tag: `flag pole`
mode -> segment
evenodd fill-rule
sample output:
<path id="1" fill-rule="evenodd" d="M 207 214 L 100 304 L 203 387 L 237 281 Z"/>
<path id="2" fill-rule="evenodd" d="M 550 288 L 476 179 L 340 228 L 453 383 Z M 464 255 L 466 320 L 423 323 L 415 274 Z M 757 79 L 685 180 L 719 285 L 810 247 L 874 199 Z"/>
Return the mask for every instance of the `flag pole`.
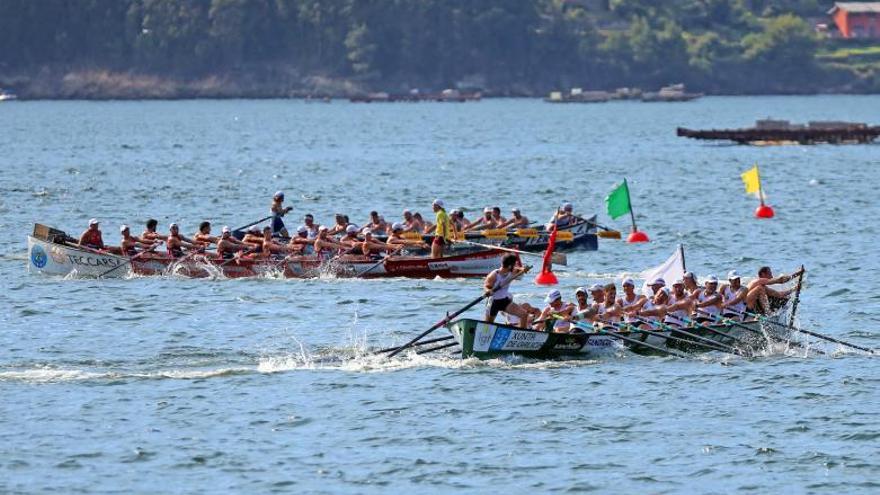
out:
<path id="1" fill-rule="evenodd" d="M 760 175 L 759 168 L 757 164 L 755 164 L 756 173 L 758 180 L 760 205 L 764 207 L 765 203 L 762 184 L 760 177 Z"/>
<path id="2" fill-rule="evenodd" d="M 633 210 L 631 196 L 626 178 L 624 178 L 624 184 L 626 188 L 627 193 L 627 197 L 629 204 L 629 211 L 631 216 L 632 228 L 632 232 L 636 232 L 637 228 Z"/>
<path id="3" fill-rule="evenodd" d="M 682 265 L 682 271 L 684 272 L 688 271 L 686 269 L 685 256 L 682 244 L 679 244 L 679 249 L 681 257 Z"/>

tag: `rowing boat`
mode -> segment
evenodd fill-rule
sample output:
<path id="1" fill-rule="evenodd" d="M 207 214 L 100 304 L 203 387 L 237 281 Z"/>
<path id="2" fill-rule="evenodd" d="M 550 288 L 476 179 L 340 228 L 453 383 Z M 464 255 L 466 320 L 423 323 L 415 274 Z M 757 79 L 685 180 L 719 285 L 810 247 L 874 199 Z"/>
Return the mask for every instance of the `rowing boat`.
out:
<path id="1" fill-rule="evenodd" d="M 499 266 L 505 251 L 488 249 L 436 258 L 421 256 L 391 256 L 383 259 L 366 256 L 349 255 L 328 259 L 312 255 L 283 257 L 279 259 L 257 258 L 226 259 L 211 254 L 187 256 L 179 259 L 163 254 L 147 252 L 131 257 L 81 247 L 72 243 L 71 239 L 56 229 L 39 229 L 35 229 L 34 236 L 28 236 L 28 266 L 30 271 L 55 276 L 100 277 L 123 277 L 132 273 L 139 275 L 153 275 L 172 274 L 197 278 L 221 276 L 231 278 L 266 276 L 280 276 L 286 278 L 313 278 L 323 276 L 338 277 L 385 278 L 394 277 L 417 278 L 458 278 L 483 277 Z"/>

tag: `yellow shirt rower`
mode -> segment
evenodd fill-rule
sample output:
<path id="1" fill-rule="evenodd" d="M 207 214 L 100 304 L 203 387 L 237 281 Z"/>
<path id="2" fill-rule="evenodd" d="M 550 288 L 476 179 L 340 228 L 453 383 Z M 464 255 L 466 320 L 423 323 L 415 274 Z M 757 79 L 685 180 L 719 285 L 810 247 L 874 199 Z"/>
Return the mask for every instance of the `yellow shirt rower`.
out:
<path id="1" fill-rule="evenodd" d="M 431 253 L 432 258 L 442 258 L 445 245 L 452 240 L 453 232 L 451 222 L 448 215 L 445 210 L 443 201 L 439 199 L 435 199 L 432 204 L 432 208 L 436 215 L 436 225 L 434 237 L 432 244 Z"/>

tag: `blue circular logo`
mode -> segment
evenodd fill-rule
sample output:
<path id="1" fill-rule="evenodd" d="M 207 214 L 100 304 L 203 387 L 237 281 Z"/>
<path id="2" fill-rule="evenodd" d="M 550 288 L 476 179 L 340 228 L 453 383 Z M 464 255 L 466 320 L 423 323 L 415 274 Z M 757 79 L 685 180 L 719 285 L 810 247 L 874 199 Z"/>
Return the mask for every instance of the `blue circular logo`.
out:
<path id="1" fill-rule="evenodd" d="M 47 264 L 48 258 L 46 253 L 42 247 L 36 245 L 32 247 L 30 259 L 35 267 L 39 268 L 43 268 Z"/>

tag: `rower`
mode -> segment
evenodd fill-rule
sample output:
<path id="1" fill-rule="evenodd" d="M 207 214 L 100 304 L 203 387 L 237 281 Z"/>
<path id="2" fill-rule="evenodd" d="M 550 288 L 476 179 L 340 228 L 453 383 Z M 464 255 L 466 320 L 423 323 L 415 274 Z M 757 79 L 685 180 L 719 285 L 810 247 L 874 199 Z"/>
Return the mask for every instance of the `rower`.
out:
<path id="1" fill-rule="evenodd" d="M 650 297 L 652 298 L 658 291 L 666 286 L 665 280 L 661 277 L 655 277 L 649 284 L 649 288 L 651 289 L 651 293 Z"/>
<path id="2" fill-rule="evenodd" d="M 355 244 L 353 251 L 357 254 L 362 254 L 369 257 L 371 253 L 375 252 L 379 253 L 387 250 L 387 244 L 374 240 L 372 231 L 366 231 L 364 234 L 364 241 Z"/>
<path id="3" fill-rule="evenodd" d="M 489 206 L 483 209 L 483 216 L 468 224 L 464 229 L 464 231 L 468 231 L 476 229 L 479 227 L 482 230 L 488 229 L 492 229 L 496 228 L 497 224 L 492 216 L 492 210 Z"/>
<path id="4" fill-rule="evenodd" d="M 146 223 L 144 231 L 140 237 L 141 241 L 147 243 L 154 243 L 159 240 L 166 241 L 168 237 L 157 233 L 158 221 L 155 219 L 149 219 Z"/>
<path id="5" fill-rule="evenodd" d="M 402 245 L 407 246 L 411 246 L 422 249 L 427 249 L 428 245 L 423 241 L 415 239 L 406 239 L 401 236 L 405 230 L 404 224 L 398 223 L 394 223 L 391 227 L 391 232 L 386 241 L 389 251 L 393 248 L 395 249 Z"/>
<path id="6" fill-rule="evenodd" d="M 403 222 L 402 223 L 404 227 L 404 231 L 407 232 L 413 231 L 412 227 L 413 223 L 413 215 L 410 210 L 404 209 L 402 213 Z"/>
<path id="7" fill-rule="evenodd" d="M 655 293 L 653 298 L 647 299 L 637 314 L 642 319 L 651 322 L 660 322 L 665 318 L 667 310 L 666 305 L 668 302 L 670 291 L 665 287 L 660 287 Z M 647 330 L 652 328 L 649 323 L 645 323 L 639 327 Z"/>
<path id="8" fill-rule="evenodd" d="M 705 281 L 704 288 L 696 293 L 694 300 L 695 311 L 699 310 L 695 320 L 702 322 L 710 321 L 721 312 L 722 296 L 717 290 L 718 286 L 718 278 L 711 274 Z M 706 316 L 711 314 L 711 317 Z"/>
<path id="9" fill-rule="evenodd" d="M 335 252 L 348 249 L 348 247 L 334 241 L 330 236 L 329 229 L 325 226 L 319 226 L 318 235 L 314 242 L 314 250 L 316 255 L 323 260 L 330 259 Z"/>
<path id="10" fill-rule="evenodd" d="M 548 294 L 545 299 L 547 305 L 542 311 L 538 318 L 541 321 L 553 320 L 552 333 L 568 333 L 571 329 L 572 314 L 575 308 L 575 305 L 564 303 L 561 294 L 559 290 L 553 289 Z M 543 328 L 535 328 L 541 330 Z"/>
<path id="11" fill-rule="evenodd" d="M 695 274 L 691 272 L 685 272 L 683 276 L 683 280 L 686 293 L 693 297 L 697 293 L 703 288 L 698 284 Z"/>
<path id="12" fill-rule="evenodd" d="M 575 320 L 580 320 L 594 322 L 597 316 L 597 312 L 593 305 L 588 302 L 588 292 L 586 288 L 582 287 L 578 287 L 575 291 L 575 301 L 572 319 Z"/>
<path id="13" fill-rule="evenodd" d="M 179 226 L 175 223 L 171 223 L 169 226 L 169 234 L 166 238 L 166 248 L 169 255 L 175 258 L 179 258 L 185 255 L 183 249 L 184 248 L 195 250 L 199 248 L 195 245 L 188 241 L 183 239 L 179 232 Z"/>
<path id="14" fill-rule="evenodd" d="M 94 218 L 89 220 L 88 229 L 82 233 L 78 243 L 79 246 L 95 250 L 100 250 L 105 249 L 101 231 L 99 229 L 99 221 Z"/>
<path id="15" fill-rule="evenodd" d="M 333 227 L 329 229 L 329 235 L 335 235 L 345 233 L 347 228 L 349 224 L 346 218 L 346 216 L 340 213 L 335 213 L 335 223 Z"/>
<path id="16" fill-rule="evenodd" d="M 667 313 L 664 319 L 664 323 L 671 325 L 680 327 L 685 326 L 685 319 L 691 315 L 692 311 L 693 301 L 686 291 L 683 279 L 678 279 L 673 282 L 672 288 L 667 305 Z"/>
<path id="17" fill-rule="evenodd" d="M 638 311 L 647 300 L 646 296 L 635 294 L 635 283 L 632 278 L 627 278 L 622 281 L 622 286 L 624 294 L 621 297 L 618 304 L 623 312 L 624 321 L 630 323 L 634 321 L 633 315 Z"/>
<path id="18" fill-rule="evenodd" d="M 422 216 L 419 212 L 415 212 L 412 217 L 411 231 L 421 233 L 426 233 L 426 225 L 424 220 Z"/>
<path id="19" fill-rule="evenodd" d="M 453 224 L 454 230 L 457 232 L 464 232 L 467 226 L 470 222 L 464 217 L 462 210 L 458 209 L 453 209 L 450 214 L 450 217 Z"/>
<path id="20" fill-rule="evenodd" d="M 277 191 L 274 195 L 270 210 L 272 217 L 271 231 L 273 234 L 277 234 L 283 237 L 289 237 L 288 231 L 286 229 L 282 218 L 285 214 L 290 212 L 293 208 L 292 206 L 284 207 L 283 202 L 285 197 L 283 191 Z"/>
<path id="21" fill-rule="evenodd" d="M 261 252 L 264 239 L 264 237 L 258 226 L 252 226 L 247 231 L 242 239 L 242 243 L 248 244 L 252 251 L 257 252 Z"/>
<path id="22" fill-rule="evenodd" d="M 576 222 L 576 218 L 573 213 L 573 205 L 569 202 L 565 202 L 557 211 L 549 221 L 546 228 L 550 229 L 554 224 L 560 229 Z"/>
<path id="23" fill-rule="evenodd" d="M 530 222 L 528 218 L 522 215 L 519 208 L 512 208 L 511 213 L 512 213 L 512 217 L 504 222 L 504 223 L 498 226 L 498 228 L 525 228 L 529 226 Z"/>
<path id="24" fill-rule="evenodd" d="M 436 216 L 436 227 L 431 248 L 431 258 L 438 258 L 443 257 L 445 246 L 453 240 L 453 227 L 445 210 L 443 201 L 439 199 L 435 199 L 432 203 L 432 208 Z"/>
<path id="25" fill-rule="evenodd" d="M 264 257 L 268 258 L 277 254 L 287 254 L 290 250 L 285 244 L 281 244 L 273 240 L 273 229 L 267 225 L 263 230 L 262 244 L 260 251 Z M 242 242 L 240 245 L 245 247 L 250 250 L 252 249 L 251 245 Z"/>
<path id="26" fill-rule="evenodd" d="M 120 231 L 122 238 L 120 246 L 121 254 L 125 256 L 134 256 L 140 253 L 137 248 L 140 248 L 146 251 L 151 248 L 155 248 L 158 244 L 144 243 L 137 237 L 130 234 L 130 227 L 124 224 L 120 226 Z"/>
<path id="27" fill-rule="evenodd" d="M 378 235 L 382 235 L 387 234 L 388 226 L 383 217 L 380 216 L 377 211 L 370 211 L 370 220 L 366 227 L 372 233 Z"/>
<path id="28" fill-rule="evenodd" d="M 204 221 L 200 224 L 198 232 L 194 235 L 193 239 L 193 243 L 201 245 L 203 249 L 207 248 L 211 244 L 215 244 L 220 240 L 215 236 L 211 236 L 211 225 L 209 221 Z"/>
<path id="29" fill-rule="evenodd" d="M 492 218 L 496 224 L 496 228 L 503 228 L 508 220 L 501 215 L 501 208 L 498 206 L 493 206 L 492 209 Z"/>
<path id="30" fill-rule="evenodd" d="M 760 312 L 767 315 L 771 310 L 769 299 L 771 297 L 782 299 L 786 298 L 794 289 L 793 287 L 785 290 L 777 290 L 770 287 L 772 285 L 783 284 L 788 282 L 793 278 L 802 274 L 803 270 L 801 269 L 790 275 L 782 275 L 778 277 L 773 277 L 771 269 L 767 266 L 764 266 L 759 269 L 757 278 L 749 282 L 747 287 L 748 291 L 746 298 L 746 305 L 749 311 Z"/>
<path id="31" fill-rule="evenodd" d="M 741 278 L 736 270 L 731 270 L 728 275 L 728 283 L 723 285 L 720 290 L 722 297 L 721 313 L 725 318 L 736 319 L 742 319 L 742 314 L 746 308 L 745 300 L 748 293 L 747 289 L 741 284 Z"/>
<path id="32" fill-rule="evenodd" d="M 239 255 L 240 252 L 245 252 L 249 250 L 249 245 L 237 240 L 234 236 L 231 235 L 231 231 L 228 226 L 223 226 L 221 230 L 221 235 L 219 239 L 216 238 L 216 250 L 218 255 L 223 259 L 229 260 Z M 272 228 L 267 226 L 268 235 L 271 237 Z"/>
<path id="33" fill-rule="evenodd" d="M 509 284 L 516 277 L 528 271 L 528 269 L 517 265 L 518 259 L 515 254 L 507 254 L 502 258 L 501 267 L 490 272 L 484 280 L 485 295 L 491 298 L 486 321 L 492 324 L 499 312 L 505 312 L 519 319 L 521 328 L 530 328 L 532 315 L 522 307 L 514 302 L 509 290 Z"/>
<path id="34" fill-rule="evenodd" d="M 601 316 L 603 313 L 604 309 L 600 308 L 605 302 L 605 295 L 603 286 L 599 284 L 594 284 L 589 287 L 590 295 L 593 302 L 592 303 L 593 307 L 597 310 L 597 313 Z"/>
<path id="35" fill-rule="evenodd" d="M 603 287 L 604 291 L 604 301 L 602 304 L 604 308 L 603 312 L 604 320 L 613 323 L 617 323 L 621 321 L 622 315 L 622 311 L 617 302 L 616 291 L 616 287 L 614 283 L 608 283 Z"/>
<path id="36" fill-rule="evenodd" d="M 298 227 L 296 235 L 291 238 L 288 244 L 288 248 L 292 252 L 303 254 L 310 254 L 313 250 L 314 240 L 309 238 L 309 230 L 305 225 Z"/>
<path id="37" fill-rule="evenodd" d="M 348 225 L 346 228 L 345 234 L 338 242 L 342 245 L 347 247 L 345 248 L 351 249 L 361 242 L 358 236 L 358 230 L 357 226 L 353 225 Z"/>
<path id="38" fill-rule="evenodd" d="M 303 225 L 306 229 L 308 239 L 314 240 L 317 236 L 319 226 L 315 224 L 313 215 L 311 213 L 307 213 L 303 219 L 304 224 Z"/>

